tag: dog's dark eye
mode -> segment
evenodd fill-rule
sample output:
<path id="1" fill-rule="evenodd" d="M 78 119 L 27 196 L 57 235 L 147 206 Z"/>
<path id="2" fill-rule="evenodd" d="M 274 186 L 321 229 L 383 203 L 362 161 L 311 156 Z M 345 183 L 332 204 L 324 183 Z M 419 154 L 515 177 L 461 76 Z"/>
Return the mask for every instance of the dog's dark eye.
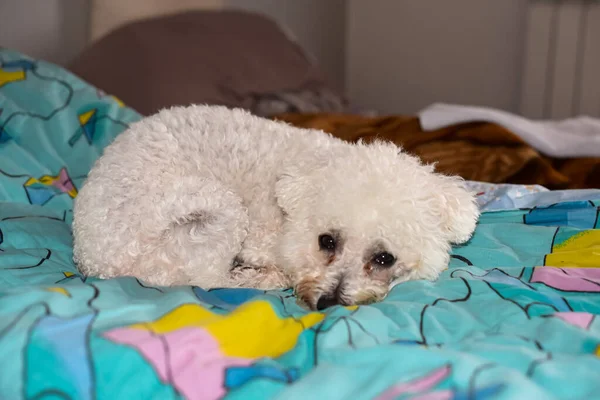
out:
<path id="1" fill-rule="evenodd" d="M 391 254 L 386 252 L 382 252 L 377 254 L 373 257 L 373 263 L 377 264 L 379 266 L 384 267 L 388 267 L 392 266 L 395 262 L 396 261 L 395 257 Z"/>
<path id="2" fill-rule="evenodd" d="M 319 245 L 321 250 L 332 251 L 334 251 L 336 247 L 336 242 L 333 236 L 332 236 L 328 234 L 324 234 L 319 236 Z"/>

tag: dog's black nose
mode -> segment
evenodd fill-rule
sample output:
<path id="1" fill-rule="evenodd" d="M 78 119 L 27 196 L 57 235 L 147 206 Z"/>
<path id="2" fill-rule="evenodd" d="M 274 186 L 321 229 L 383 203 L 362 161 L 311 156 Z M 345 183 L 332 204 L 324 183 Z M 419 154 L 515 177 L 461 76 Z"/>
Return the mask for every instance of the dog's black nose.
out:
<path id="1" fill-rule="evenodd" d="M 339 304 L 339 301 L 337 297 L 324 295 L 325 296 L 320 297 L 318 301 L 317 302 L 317 310 L 323 310 L 329 307 Z"/>

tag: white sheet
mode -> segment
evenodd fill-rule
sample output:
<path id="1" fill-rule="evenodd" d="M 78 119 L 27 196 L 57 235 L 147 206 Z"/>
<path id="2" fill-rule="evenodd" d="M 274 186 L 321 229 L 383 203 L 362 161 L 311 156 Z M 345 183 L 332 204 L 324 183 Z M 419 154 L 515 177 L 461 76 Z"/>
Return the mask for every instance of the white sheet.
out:
<path id="1" fill-rule="evenodd" d="M 579 157 L 600 157 L 600 119 L 583 116 L 560 121 L 534 121 L 506 112 L 489 108 L 446 104 L 438 103 L 430 106 L 418 113 L 423 130 L 429 131 L 461 123 L 474 122 L 490 122 L 498 124 L 510 130 L 520 137 L 527 143 L 539 151 L 549 156 L 560 158 Z"/>

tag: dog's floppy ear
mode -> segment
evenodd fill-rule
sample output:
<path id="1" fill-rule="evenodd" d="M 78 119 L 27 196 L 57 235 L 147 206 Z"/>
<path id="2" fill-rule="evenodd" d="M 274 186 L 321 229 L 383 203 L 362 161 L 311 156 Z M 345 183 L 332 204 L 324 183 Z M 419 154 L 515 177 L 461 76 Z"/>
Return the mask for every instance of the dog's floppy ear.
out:
<path id="1" fill-rule="evenodd" d="M 300 207 L 308 208 L 312 207 L 312 203 L 316 200 L 315 191 L 319 190 L 315 185 L 315 176 L 321 168 L 323 164 L 315 160 L 311 163 L 304 160 L 287 167 L 278 175 L 275 185 L 275 195 L 278 205 L 285 213 L 290 214 L 299 211 Z"/>
<path id="2" fill-rule="evenodd" d="M 438 198 L 439 214 L 441 218 L 442 225 L 450 242 L 456 244 L 460 244 L 469 240 L 475 229 L 479 215 L 479 210 L 474 195 L 466 189 L 463 180 L 459 178 L 440 175 L 440 180 L 438 188 Z"/>
<path id="3" fill-rule="evenodd" d="M 275 186 L 275 195 L 278 205 L 284 212 L 289 214 L 297 209 L 301 203 L 302 198 L 306 197 L 305 190 L 305 184 L 302 178 L 292 171 L 288 170 L 278 176 Z"/>
<path id="4" fill-rule="evenodd" d="M 316 179 L 327 167 L 334 156 L 333 152 L 325 146 L 311 152 L 307 151 L 303 151 L 290 158 L 282 170 L 277 177 L 275 188 L 275 196 L 278 204 L 284 212 L 290 214 L 302 207 L 311 207 L 316 198 L 315 193 L 320 189 L 316 186 L 318 181 L 322 183 L 321 179 Z"/>

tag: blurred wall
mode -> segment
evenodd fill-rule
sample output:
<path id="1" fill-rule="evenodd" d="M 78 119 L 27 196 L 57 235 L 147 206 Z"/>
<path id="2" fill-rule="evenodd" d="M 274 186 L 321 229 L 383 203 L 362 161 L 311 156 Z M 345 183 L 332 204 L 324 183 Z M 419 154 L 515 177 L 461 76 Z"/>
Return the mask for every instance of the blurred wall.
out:
<path id="1" fill-rule="evenodd" d="M 298 42 L 322 67 L 330 79 L 338 88 L 343 89 L 345 84 L 346 15 L 346 0 L 223 0 L 224 6 L 246 9 L 267 14 L 289 30 Z"/>
<path id="2" fill-rule="evenodd" d="M 0 46 L 17 50 L 36 57 L 60 64 L 66 64 L 85 46 L 88 36 L 88 26 L 89 18 L 88 14 L 89 4 L 87 0 L 0 0 Z"/>
<path id="3" fill-rule="evenodd" d="M 583 113 L 594 116 L 600 116 L 600 4 L 594 0 L 548 1 L 544 0 L 182 0 L 0 0 L 0 46 L 15 48 L 28 54 L 65 65 L 93 38 L 99 37 L 130 18 L 142 18 L 157 12 L 172 12 L 192 8 L 238 8 L 264 13 L 283 25 L 321 66 L 334 84 L 347 91 L 351 100 L 358 105 L 386 113 L 414 113 L 433 102 L 447 102 L 488 106 L 518 113 L 533 118 L 563 118 Z"/>
<path id="4" fill-rule="evenodd" d="M 438 101 L 490 106 L 517 112 L 520 96 L 520 79 L 528 0 L 456 0 L 448 1 L 430 0 L 408 1 L 386 0 L 349 0 L 348 9 L 346 63 L 346 87 L 351 98 L 361 105 L 390 113 L 414 113 L 433 102 Z"/>

